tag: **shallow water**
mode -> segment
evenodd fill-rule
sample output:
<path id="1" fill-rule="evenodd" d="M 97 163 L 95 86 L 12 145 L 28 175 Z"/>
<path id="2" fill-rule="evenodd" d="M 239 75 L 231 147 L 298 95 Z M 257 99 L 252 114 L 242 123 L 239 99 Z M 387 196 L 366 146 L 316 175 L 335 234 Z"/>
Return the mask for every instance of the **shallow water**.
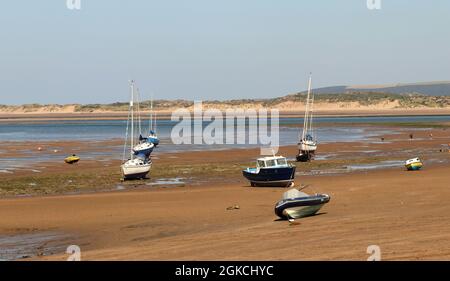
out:
<path id="1" fill-rule="evenodd" d="M 182 180 L 184 180 L 184 178 L 180 178 L 178 177 L 176 178 L 163 178 L 153 181 L 149 183 L 146 183 L 147 186 L 172 186 L 183 185 L 186 183 Z"/>
<path id="2" fill-rule="evenodd" d="M 403 167 L 404 165 L 404 161 L 396 160 L 392 160 L 388 161 L 382 161 L 377 163 L 369 164 L 361 164 L 347 165 L 347 169 L 351 171 L 358 170 L 367 170 L 384 168 L 397 167 Z"/>
<path id="3" fill-rule="evenodd" d="M 30 257 L 50 255 L 56 253 L 64 253 L 66 249 L 70 244 L 69 242 L 71 238 L 70 236 L 56 232 L 35 232 L 33 233 L 11 235 L 0 235 L 0 261 L 5 261 L 21 259 Z"/>
<path id="4" fill-rule="evenodd" d="M 21 157 L 0 157 L 0 173 L 10 173 L 9 167 L 20 169 L 34 164 L 38 162 L 62 162 L 66 155 L 71 154 L 75 149 L 77 155 L 81 157 L 81 161 L 86 160 L 121 160 L 123 153 L 123 145 L 104 145 L 104 140 L 125 139 L 126 120 L 84 120 L 80 121 L 70 120 L 56 120 L 54 121 L 46 121 L 19 123 L 2 123 L 0 127 L 0 141 L 26 141 L 36 143 L 36 147 L 40 146 L 38 142 L 71 140 L 76 141 L 89 141 L 89 151 L 82 151 L 79 147 L 67 148 L 66 152 L 63 147 L 46 147 L 44 151 L 38 152 L 34 150 L 20 150 Z M 382 134 L 395 134 L 406 130 L 410 131 L 410 128 L 391 130 L 364 126 L 364 122 L 378 123 L 391 122 L 403 122 L 450 121 L 450 116 L 420 116 L 416 117 L 319 117 L 314 120 L 318 124 L 324 124 L 314 130 L 319 143 L 362 141 L 374 143 L 383 143 L 387 144 L 393 140 L 381 142 L 372 138 Z M 168 120 L 157 120 L 157 127 L 161 143 L 156 149 L 157 153 L 214 150 L 220 150 L 240 148 L 258 147 L 262 144 L 248 144 L 250 131 L 248 126 L 245 127 L 246 143 L 242 144 L 216 144 L 212 145 L 200 144 L 185 144 L 177 145 L 173 144 L 170 137 L 172 128 L 178 123 Z M 297 143 L 303 122 L 303 118 L 280 118 L 279 131 L 279 145 L 293 145 Z M 217 135 L 224 139 L 225 135 L 221 132 Z M 321 159 L 326 159 L 326 156 L 317 156 Z M 203 127 L 207 126 L 209 122 L 204 122 Z M 102 149 L 95 150 L 96 145 Z M 419 127 L 412 130 L 420 130 Z M 1 152 L 7 152 L 3 148 Z M 54 154 L 55 149 L 59 152 Z M 362 124 L 356 127 L 355 124 Z"/>

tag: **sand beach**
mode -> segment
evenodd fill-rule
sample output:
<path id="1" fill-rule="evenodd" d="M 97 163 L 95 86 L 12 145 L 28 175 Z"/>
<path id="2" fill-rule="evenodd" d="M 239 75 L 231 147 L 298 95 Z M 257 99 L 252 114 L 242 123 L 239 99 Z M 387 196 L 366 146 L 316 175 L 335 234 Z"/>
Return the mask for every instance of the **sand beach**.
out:
<path id="1" fill-rule="evenodd" d="M 253 188 L 241 175 L 241 169 L 252 165 L 259 152 L 258 148 L 164 153 L 154 152 L 156 160 L 149 179 L 126 182 L 120 180 L 119 160 L 99 161 L 95 159 L 81 161 L 73 165 L 66 165 L 54 160 L 40 162 L 1 174 L 0 225 L 0 243 L 2 259 L 36 260 L 67 260 L 66 248 L 70 245 L 79 245 L 83 260 L 366 260 L 369 255 L 366 251 L 369 245 L 379 245 L 383 260 L 450 260 L 450 207 L 446 203 L 450 198 L 450 153 L 443 149 L 450 141 L 450 130 L 445 123 L 433 128 L 388 128 L 394 133 L 376 136 L 364 141 L 328 143 L 321 145 L 315 160 L 309 163 L 297 163 L 296 186 L 309 185 L 305 193 L 328 193 L 332 199 L 317 215 L 297 220 L 294 225 L 274 215 L 274 206 L 286 188 Z M 73 146 L 86 151 L 98 149 L 98 144 L 84 141 L 39 143 L 44 149 L 37 152 L 35 143 L 29 144 L 34 153 L 54 153 L 52 147 L 58 147 L 62 157 Z M 0 145 L 1 156 L 20 158 L 24 143 L 5 142 Z M 418 156 L 424 160 L 424 167 L 421 171 L 407 172 L 402 164 L 405 158 Z M 282 146 L 279 153 L 289 158 L 297 152 L 296 146 Z M 118 145 L 121 140 L 110 140 L 110 145 Z M 414 140 L 409 139 L 409 131 L 414 132 Z M 229 206 L 240 206 L 236 210 Z"/>

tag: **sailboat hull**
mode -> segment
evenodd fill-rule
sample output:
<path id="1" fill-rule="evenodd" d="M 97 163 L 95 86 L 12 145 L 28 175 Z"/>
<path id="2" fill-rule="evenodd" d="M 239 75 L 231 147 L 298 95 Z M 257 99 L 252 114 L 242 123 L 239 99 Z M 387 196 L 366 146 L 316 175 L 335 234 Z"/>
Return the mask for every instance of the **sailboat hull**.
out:
<path id="1" fill-rule="evenodd" d="M 146 177 L 150 171 L 151 166 L 150 164 L 146 164 L 144 165 L 134 166 L 122 165 L 121 167 L 124 180 L 125 179 L 141 179 Z"/>
<path id="2" fill-rule="evenodd" d="M 154 146 L 154 144 L 147 142 L 143 142 L 137 145 L 133 148 L 134 155 L 143 154 L 147 156 L 151 154 L 153 150 Z"/>
<path id="3" fill-rule="evenodd" d="M 314 151 L 300 151 L 298 155 L 296 156 L 296 160 L 299 162 L 307 162 L 313 159 L 314 157 Z"/>
<path id="4" fill-rule="evenodd" d="M 299 147 L 299 150 L 304 151 L 315 151 L 317 149 L 317 145 L 316 143 L 312 144 L 304 143 L 300 143 L 298 147 Z"/>
<path id="5" fill-rule="evenodd" d="M 153 146 L 157 146 L 159 143 L 159 141 L 158 137 L 150 136 L 148 136 L 147 141 L 153 144 L 155 145 Z"/>

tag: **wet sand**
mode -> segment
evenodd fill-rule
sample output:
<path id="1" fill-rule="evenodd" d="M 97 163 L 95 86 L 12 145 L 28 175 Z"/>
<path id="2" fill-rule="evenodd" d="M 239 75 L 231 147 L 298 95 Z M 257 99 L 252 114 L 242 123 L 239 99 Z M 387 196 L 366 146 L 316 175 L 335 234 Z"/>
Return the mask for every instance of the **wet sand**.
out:
<path id="1" fill-rule="evenodd" d="M 369 245 L 379 245 L 383 260 L 450 260 L 450 206 L 446 203 L 450 198 L 450 152 L 440 152 L 441 144 L 450 143 L 450 130 L 432 129 L 433 139 L 429 138 L 429 130 L 414 132 L 414 140 L 409 141 L 407 132 L 386 136 L 383 143 L 379 138 L 364 142 L 323 144 L 318 155 L 331 155 L 329 159 L 317 160 L 307 164 L 297 164 L 300 172 L 315 169 L 320 171 L 346 166 L 350 163 L 376 163 L 385 159 L 398 159 L 419 154 L 425 161 L 425 169 L 415 172 L 406 172 L 402 166 L 380 169 L 360 170 L 344 173 L 296 176 L 296 185 L 309 184 L 308 193 L 327 193 L 332 196 L 330 203 L 324 206 L 318 215 L 298 220 L 300 224 L 292 225 L 276 218 L 273 208 L 286 188 L 251 188 L 241 175 L 240 167 L 254 161 L 259 149 L 236 149 L 224 151 L 206 151 L 157 155 L 152 176 L 158 179 L 179 175 L 183 178 L 194 177 L 184 184 L 173 187 L 169 184 L 158 186 L 145 185 L 155 180 L 133 182 L 135 189 L 113 177 L 105 185 L 124 185 L 124 190 L 66 195 L 19 197 L 0 198 L 0 234 L 3 238 L 33 240 L 36 235 L 51 233 L 53 240 L 42 242 L 34 255 L 28 253 L 30 259 L 64 260 L 68 257 L 62 246 L 75 244 L 81 246 L 82 260 L 324 260 L 365 260 L 370 255 L 365 252 Z M 36 178 L 74 173 L 78 175 L 89 172 L 102 177 L 104 171 L 118 170 L 113 160 L 108 167 L 97 167 L 95 161 L 82 161 L 77 165 L 59 165 L 47 163 L 47 171 L 35 175 Z M 25 174 L 6 174 L 1 177 L 13 183 L 24 178 Z M 297 148 L 290 146 L 281 148 L 280 153 L 286 156 L 294 156 Z M 235 204 L 241 207 L 236 210 L 226 210 Z M 185 174 L 181 168 L 191 168 Z M 5 245 L 12 240 L 0 240 Z"/>

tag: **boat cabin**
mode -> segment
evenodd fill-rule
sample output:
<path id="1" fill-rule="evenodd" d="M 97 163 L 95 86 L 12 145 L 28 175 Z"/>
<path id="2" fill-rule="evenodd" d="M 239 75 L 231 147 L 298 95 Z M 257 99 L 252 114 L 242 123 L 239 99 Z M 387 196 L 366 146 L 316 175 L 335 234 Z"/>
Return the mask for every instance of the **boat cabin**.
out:
<path id="1" fill-rule="evenodd" d="M 289 167 L 289 165 L 285 157 L 281 156 L 271 156 L 273 157 L 268 157 L 258 158 L 257 161 L 257 168 L 264 168 L 283 167 Z"/>

